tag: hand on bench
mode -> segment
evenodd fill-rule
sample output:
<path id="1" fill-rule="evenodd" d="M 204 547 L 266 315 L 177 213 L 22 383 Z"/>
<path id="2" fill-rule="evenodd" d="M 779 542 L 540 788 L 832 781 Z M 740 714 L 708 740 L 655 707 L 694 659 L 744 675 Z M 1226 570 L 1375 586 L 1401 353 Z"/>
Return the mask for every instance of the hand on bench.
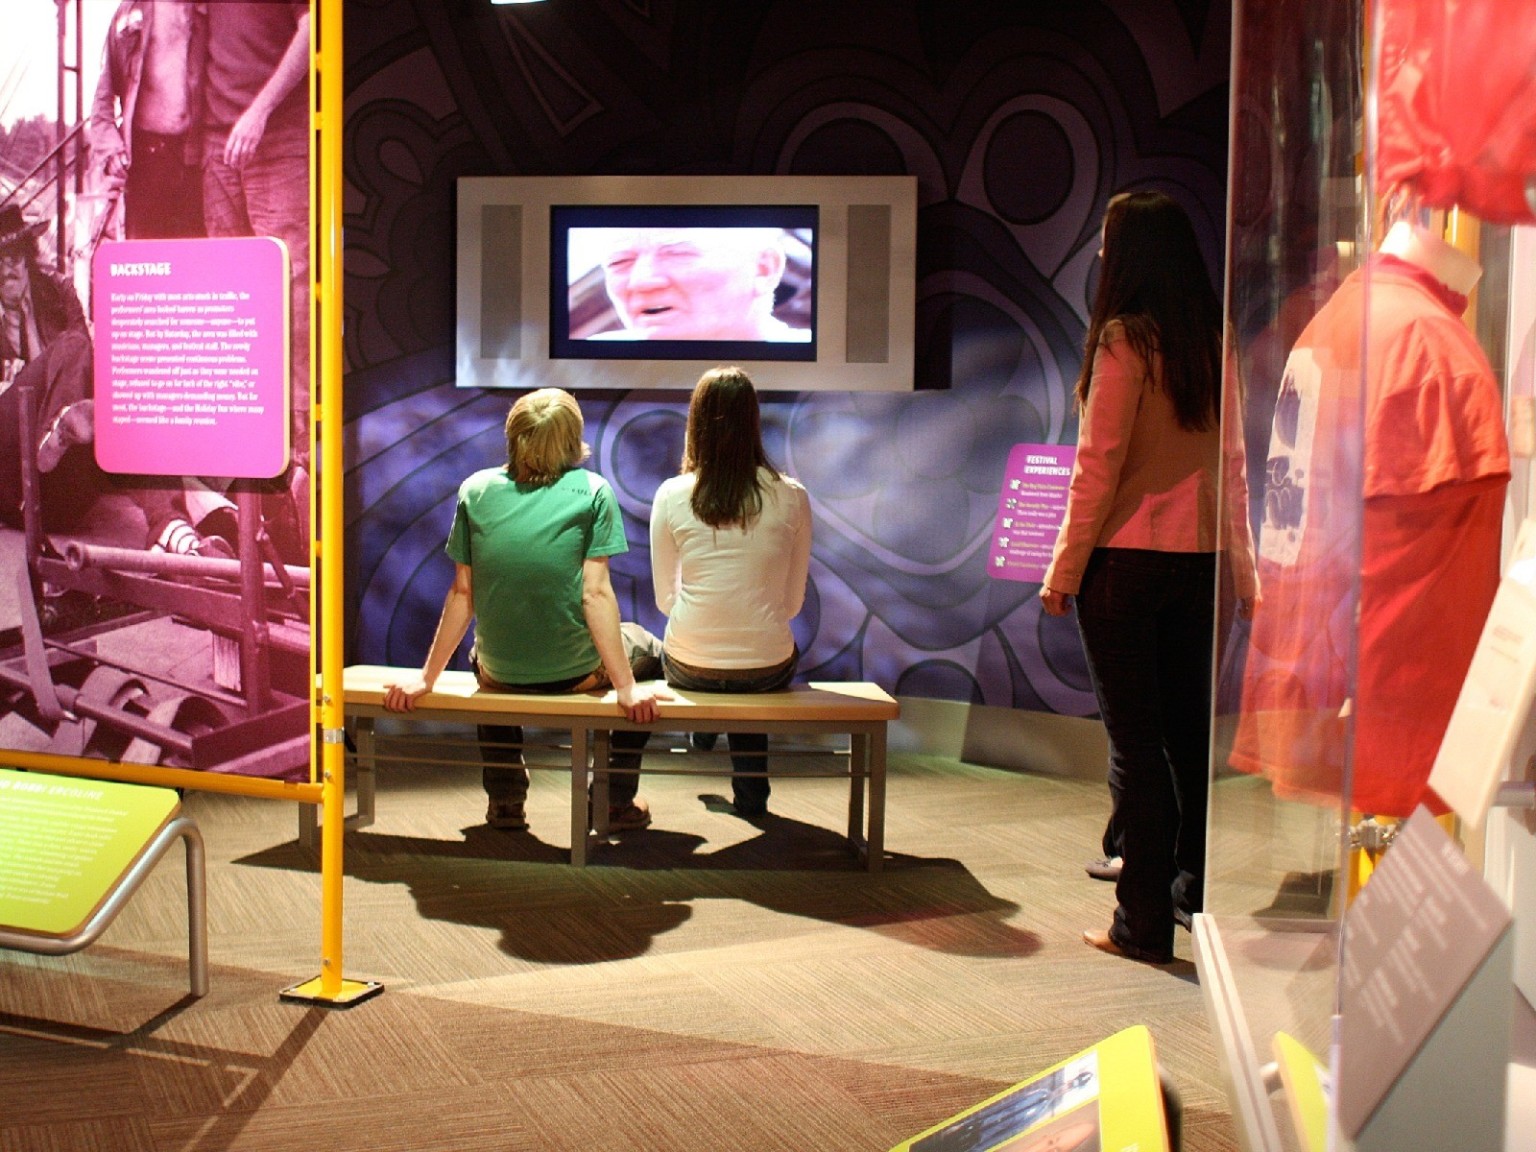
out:
<path id="1" fill-rule="evenodd" d="M 660 702 L 675 700 L 675 696 L 664 684 L 633 682 L 627 688 L 615 690 L 617 702 L 628 721 L 635 723 L 650 723 L 656 721 L 661 713 Z M 382 703 L 386 710 L 394 712 L 410 712 L 414 709 L 418 700 L 432 690 L 423 677 L 419 676 L 409 681 L 385 683 Z"/>
<path id="2" fill-rule="evenodd" d="M 627 720 L 634 723 L 651 723 L 661 715 L 659 701 L 676 699 L 673 693 L 662 684 L 633 682 L 627 689 L 616 689 L 617 702 L 623 711 Z"/>
<path id="3" fill-rule="evenodd" d="M 419 676 L 415 679 L 401 684 L 391 683 L 385 685 L 384 706 L 387 710 L 397 712 L 408 712 L 414 709 L 418 699 L 432 690 L 423 678 Z"/>

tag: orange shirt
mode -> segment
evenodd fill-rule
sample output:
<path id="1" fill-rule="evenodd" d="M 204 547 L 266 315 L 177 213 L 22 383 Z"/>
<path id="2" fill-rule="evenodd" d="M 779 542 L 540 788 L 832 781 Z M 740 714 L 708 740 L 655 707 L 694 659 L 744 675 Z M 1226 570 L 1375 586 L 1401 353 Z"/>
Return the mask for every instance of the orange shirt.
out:
<path id="1" fill-rule="evenodd" d="M 1362 271 L 1350 275 L 1298 338 L 1287 364 L 1273 426 L 1258 567 L 1266 599 L 1254 622 L 1232 765 L 1270 776 L 1278 795 L 1338 804 L 1347 760 L 1352 755 L 1351 808 L 1380 815 L 1407 816 L 1424 796 L 1426 780 L 1497 586 L 1503 495 L 1510 469 L 1499 390 L 1483 352 L 1428 276 L 1406 264 L 1377 258 L 1370 267 L 1364 398 L 1359 395 L 1365 289 Z"/>

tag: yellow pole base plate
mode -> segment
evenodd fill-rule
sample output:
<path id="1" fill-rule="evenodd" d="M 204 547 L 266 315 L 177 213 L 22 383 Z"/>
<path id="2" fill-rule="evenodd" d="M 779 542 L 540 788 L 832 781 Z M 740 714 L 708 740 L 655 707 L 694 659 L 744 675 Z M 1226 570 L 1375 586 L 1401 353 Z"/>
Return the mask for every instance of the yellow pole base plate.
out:
<path id="1" fill-rule="evenodd" d="M 329 995 L 323 991 L 323 977 L 317 977 L 282 990 L 279 994 L 281 1000 L 304 1002 L 333 1007 L 349 1007 L 371 998 L 384 990 L 383 984 L 376 981 L 363 981 L 343 980 L 335 993 Z"/>

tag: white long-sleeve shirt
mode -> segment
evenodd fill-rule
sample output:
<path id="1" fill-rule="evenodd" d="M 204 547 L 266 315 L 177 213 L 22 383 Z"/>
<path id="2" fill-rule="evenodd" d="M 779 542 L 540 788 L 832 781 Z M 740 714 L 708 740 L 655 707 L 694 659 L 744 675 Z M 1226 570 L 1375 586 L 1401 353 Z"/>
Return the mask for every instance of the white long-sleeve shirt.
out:
<path id="1" fill-rule="evenodd" d="M 808 496 L 803 486 L 793 479 L 760 472 L 764 509 L 746 531 L 736 526 L 715 529 L 699 520 L 689 505 L 696 480 L 692 473 L 670 478 L 660 486 L 653 501 L 650 529 L 653 580 L 658 608 L 669 617 L 664 640 L 667 653 L 682 663 L 705 669 L 769 668 L 789 658 L 795 647 L 789 624 L 802 607 L 808 575 L 812 528 Z"/>

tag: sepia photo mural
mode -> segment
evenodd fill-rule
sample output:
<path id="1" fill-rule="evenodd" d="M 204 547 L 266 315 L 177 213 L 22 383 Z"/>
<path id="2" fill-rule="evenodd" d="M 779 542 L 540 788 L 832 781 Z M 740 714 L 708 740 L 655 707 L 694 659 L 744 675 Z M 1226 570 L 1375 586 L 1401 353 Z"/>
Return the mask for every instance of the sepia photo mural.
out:
<path id="1" fill-rule="evenodd" d="M 310 776 L 309 279 L 309 1 L 205 3 L 171 0 L 9 0 L 0 52 L 0 654 L 0 748 L 301 781 Z"/>

